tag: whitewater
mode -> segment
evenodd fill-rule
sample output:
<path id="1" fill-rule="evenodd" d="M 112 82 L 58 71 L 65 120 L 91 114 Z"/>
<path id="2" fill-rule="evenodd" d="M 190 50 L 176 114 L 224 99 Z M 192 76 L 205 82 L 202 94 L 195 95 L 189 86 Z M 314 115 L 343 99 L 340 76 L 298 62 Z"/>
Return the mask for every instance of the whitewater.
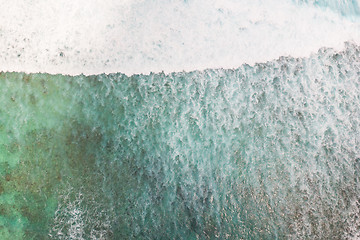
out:
<path id="1" fill-rule="evenodd" d="M 15 0 L 11 2 L 0 0 L 2 11 L 0 15 L 0 240 L 38 239 L 317 239 L 360 239 L 360 1 L 308 0 L 247 0 L 122 1 L 106 0 L 80 1 Z"/>
<path id="2" fill-rule="evenodd" d="M 63 0 L 52 2 L 45 0 L 15 0 L 10 2 L 2 0 L 1 5 L 4 10 L 0 15 L 0 71 L 15 71 L 57 73 L 74 75 L 79 74 L 92 74 L 121 72 L 129 75 L 137 73 L 188 71 L 212 68 L 235 68 L 244 63 L 251 64 L 277 59 L 281 56 L 306 57 L 324 47 L 334 48 L 338 50 L 344 49 L 344 42 L 360 43 L 359 10 L 357 1 L 343 1 L 255 0 L 191 0 L 147 1 L 137 0 L 129 1 L 99 0 L 87 1 L 79 0 L 70 2 Z"/>

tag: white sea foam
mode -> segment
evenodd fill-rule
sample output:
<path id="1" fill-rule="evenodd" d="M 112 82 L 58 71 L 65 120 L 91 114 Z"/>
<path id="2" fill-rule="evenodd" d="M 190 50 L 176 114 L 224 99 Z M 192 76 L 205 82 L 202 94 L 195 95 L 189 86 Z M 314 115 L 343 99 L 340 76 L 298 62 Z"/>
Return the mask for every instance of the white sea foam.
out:
<path id="1" fill-rule="evenodd" d="M 308 56 L 322 47 L 343 48 L 345 40 L 360 44 L 360 22 L 353 17 L 349 18 L 334 10 L 333 4 L 328 8 L 318 7 L 289 0 L 192 0 L 184 1 L 104 0 L 87 1 L 83 0 L 68 1 L 64 0 L 53 1 L 45 0 L 0 0 L 2 11 L 0 15 L 0 70 L 9 71 L 41 72 L 71 74 L 95 74 L 104 72 L 144 73 L 163 71 L 167 72 L 220 67 L 229 68 L 237 67 L 244 63 L 252 64 L 256 62 L 262 62 L 288 55 L 296 57 Z"/>

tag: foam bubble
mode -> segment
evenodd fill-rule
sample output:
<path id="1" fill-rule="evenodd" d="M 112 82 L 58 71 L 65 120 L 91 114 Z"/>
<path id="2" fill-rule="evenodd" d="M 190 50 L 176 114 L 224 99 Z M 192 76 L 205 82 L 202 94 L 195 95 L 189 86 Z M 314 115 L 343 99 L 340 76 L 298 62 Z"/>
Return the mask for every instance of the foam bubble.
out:
<path id="1" fill-rule="evenodd" d="M 345 41 L 360 43 L 359 21 L 349 19 L 327 8 L 323 9 L 305 4 L 297 4 L 293 1 L 283 0 L 271 0 L 267 1 L 257 0 L 225 0 L 159 1 L 129 0 L 123 1 L 107 0 L 79 1 L 15 0 L 13 1 L 2 1 L 1 5 L 4 10 L 0 17 L 0 70 L 7 71 L 43 72 L 69 74 L 90 74 L 120 72 L 128 74 L 164 71 L 168 72 L 219 67 L 230 68 L 237 67 L 244 63 L 262 62 L 288 55 L 299 57 L 307 56 L 323 47 L 342 49 Z"/>

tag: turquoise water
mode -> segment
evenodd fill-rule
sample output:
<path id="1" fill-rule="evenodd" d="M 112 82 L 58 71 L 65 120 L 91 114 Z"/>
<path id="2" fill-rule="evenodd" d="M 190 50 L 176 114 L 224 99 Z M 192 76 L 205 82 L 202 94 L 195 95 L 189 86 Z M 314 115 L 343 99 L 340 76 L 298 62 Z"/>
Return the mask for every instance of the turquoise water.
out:
<path id="1" fill-rule="evenodd" d="M 359 237 L 360 155 L 360 48 L 349 44 L 345 51 L 338 53 L 325 48 L 309 58 L 299 59 L 282 57 L 278 60 L 252 66 L 244 65 L 236 69 L 210 69 L 203 71 L 128 76 L 121 74 L 86 76 L 72 76 L 41 74 L 1 73 L 0 78 L 0 239 L 257 239 L 339 239 Z"/>

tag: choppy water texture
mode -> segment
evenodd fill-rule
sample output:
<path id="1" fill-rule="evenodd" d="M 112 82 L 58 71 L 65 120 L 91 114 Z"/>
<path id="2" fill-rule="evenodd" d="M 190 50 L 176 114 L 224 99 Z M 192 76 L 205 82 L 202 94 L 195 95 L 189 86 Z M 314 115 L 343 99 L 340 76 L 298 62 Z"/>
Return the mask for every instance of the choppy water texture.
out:
<path id="1" fill-rule="evenodd" d="M 284 58 L 255 66 L 244 65 L 234 70 L 212 69 L 187 73 L 157 74 L 128 76 L 121 74 L 73 77 L 60 75 L 12 73 L 1 73 L 0 78 L 0 215 L 0 239 L 269 239 L 355 239 L 360 236 L 359 184 L 360 170 L 360 47 L 350 45 L 342 52 L 324 49 L 307 59 Z"/>

